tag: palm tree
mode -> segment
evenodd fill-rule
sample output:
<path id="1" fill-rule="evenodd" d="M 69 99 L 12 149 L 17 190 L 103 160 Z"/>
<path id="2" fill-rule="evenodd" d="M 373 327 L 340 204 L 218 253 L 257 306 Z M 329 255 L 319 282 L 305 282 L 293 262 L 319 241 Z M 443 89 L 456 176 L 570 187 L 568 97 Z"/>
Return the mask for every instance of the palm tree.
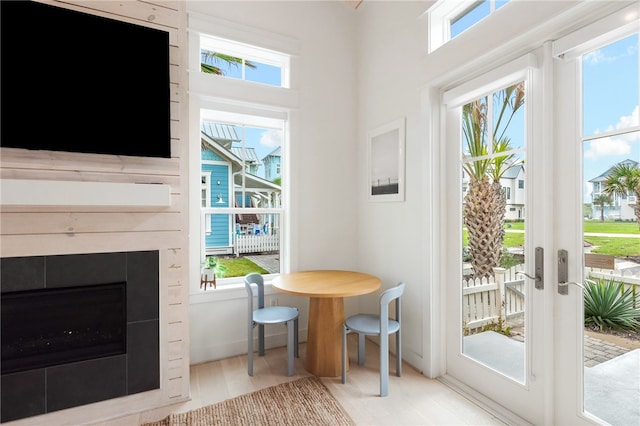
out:
<path id="1" fill-rule="evenodd" d="M 640 207 L 638 201 L 640 197 L 640 169 L 637 163 L 633 164 L 626 162 L 618 164 L 612 168 L 604 183 L 604 193 L 611 195 L 625 196 L 632 193 L 636 198 L 634 209 L 635 217 L 640 229 Z"/>
<path id="2" fill-rule="evenodd" d="M 463 134 L 469 157 L 477 159 L 463 162 L 463 168 L 469 177 L 469 189 L 464 199 L 463 216 L 468 232 L 468 241 L 475 277 L 488 277 L 493 275 L 493 268 L 499 265 L 503 250 L 504 232 L 504 217 L 506 210 L 506 198 L 499 180 L 505 172 L 517 165 L 523 164 L 513 154 L 497 155 L 511 150 L 510 139 L 504 134 L 516 112 L 524 103 L 524 83 L 517 83 L 498 92 L 495 101 L 500 110 L 495 123 L 491 146 L 491 153 L 489 152 L 487 122 L 487 98 L 482 98 L 463 106 Z"/>
<path id="3" fill-rule="evenodd" d="M 593 204 L 598 205 L 600 208 L 600 220 L 604 222 L 604 206 L 606 205 L 610 205 L 612 201 L 610 195 L 605 193 L 601 193 L 593 197 Z"/>
<path id="4" fill-rule="evenodd" d="M 224 70 L 213 64 L 219 63 L 222 61 L 237 67 L 243 65 L 244 65 L 255 70 L 256 65 L 241 58 L 228 55 L 217 52 L 203 51 L 201 55 L 201 72 L 219 75 L 224 75 Z"/>

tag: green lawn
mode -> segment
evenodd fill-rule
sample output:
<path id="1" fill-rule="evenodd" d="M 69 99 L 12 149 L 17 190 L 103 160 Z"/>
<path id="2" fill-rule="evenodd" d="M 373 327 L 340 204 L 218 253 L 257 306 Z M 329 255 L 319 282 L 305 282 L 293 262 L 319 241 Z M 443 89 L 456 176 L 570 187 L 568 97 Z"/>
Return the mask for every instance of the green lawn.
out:
<path id="1" fill-rule="evenodd" d="M 224 278 L 244 276 L 250 273 L 256 272 L 262 274 L 268 274 L 269 272 L 256 264 L 250 260 L 246 258 L 240 257 L 237 258 L 233 257 L 227 258 L 220 258 L 220 262 L 226 269 L 223 276 L 218 278 Z"/>
<path id="2" fill-rule="evenodd" d="M 585 236 L 584 240 L 589 243 L 597 247 L 592 250 L 593 253 L 613 255 L 619 257 L 640 255 L 640 238 L 626 238 Z M 584 233 L 629 234 L 640 236 L 640 231 L 636 222 L 624 222 L 589 220 L 584 222 Z M 524 233 L 516 233 L 506 232 L 504 243 L 505 247 L 516 247 L 524 245 Z M 505 223 L 505 230 L 524 230 L 525 226 L 524 222 Z M 468 243 L 466 228 L 463 232 L 463 243 L 466 247 Z"/>

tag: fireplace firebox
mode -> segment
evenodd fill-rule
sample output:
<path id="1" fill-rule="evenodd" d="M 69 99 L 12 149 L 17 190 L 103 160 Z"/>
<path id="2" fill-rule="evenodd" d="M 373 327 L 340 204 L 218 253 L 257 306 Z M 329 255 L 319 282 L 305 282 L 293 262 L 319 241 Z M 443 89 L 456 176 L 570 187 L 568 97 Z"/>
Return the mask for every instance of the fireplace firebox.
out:
<path id="1" fill-rule="evenodd" d="M 12 373 L 114 355 L 126 353 L 126 283 L 111 284 L 54 289 L 33 290 L 8 293 L 2 296 L 0 309 L 1 323 L 1 374 Z"/>
<path id="2" fill-rule="evenodd" d="M 159 251 L 138 251 L 68 255 L 0 258 L 1 334 L 0 422 L 6 422 L 160 388 L 159 335 Z"/>

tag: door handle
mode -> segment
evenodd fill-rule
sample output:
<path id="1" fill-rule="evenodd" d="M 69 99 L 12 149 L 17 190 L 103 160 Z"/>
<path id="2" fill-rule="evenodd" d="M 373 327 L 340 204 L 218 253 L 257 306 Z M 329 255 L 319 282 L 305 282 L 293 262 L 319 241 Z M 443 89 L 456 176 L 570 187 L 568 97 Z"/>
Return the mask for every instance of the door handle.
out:
<path id="1" fill-rule="evenodd" d="M 531 276 L 523 271 L 516 272 L 516 275 L 522 275 L 526 277 L 535 281 L 534 287 L 540 290 L 544 289 L 544 282 L 543 278 L 544 272 L 544 251 L 542 247 L 536 247 L 535 252 L 535 276 Z"/>
<path id="2" fill-rule="evenodd" d="M 563 295 L 568 295 L 568 252 L 561 248 L 558 252 L 558 259 L 557 257 L 558 265 L 558 294 Z"/>

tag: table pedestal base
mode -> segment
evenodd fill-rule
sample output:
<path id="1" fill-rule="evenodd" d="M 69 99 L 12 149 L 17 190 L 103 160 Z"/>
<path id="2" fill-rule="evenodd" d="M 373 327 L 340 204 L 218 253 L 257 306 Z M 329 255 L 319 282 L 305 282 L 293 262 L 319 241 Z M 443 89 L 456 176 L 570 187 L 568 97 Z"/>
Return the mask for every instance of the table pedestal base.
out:
<path id="1" fill-rule="evenodd" d="M 318 298 L 310 297 L 309 318 L 316 319 L 309 322 L 306 356 L 306 369 L 314 375 L 322 377 L 335 377 L 341 375 L 342 328 L 345 319 L 343 298 Z"/>

